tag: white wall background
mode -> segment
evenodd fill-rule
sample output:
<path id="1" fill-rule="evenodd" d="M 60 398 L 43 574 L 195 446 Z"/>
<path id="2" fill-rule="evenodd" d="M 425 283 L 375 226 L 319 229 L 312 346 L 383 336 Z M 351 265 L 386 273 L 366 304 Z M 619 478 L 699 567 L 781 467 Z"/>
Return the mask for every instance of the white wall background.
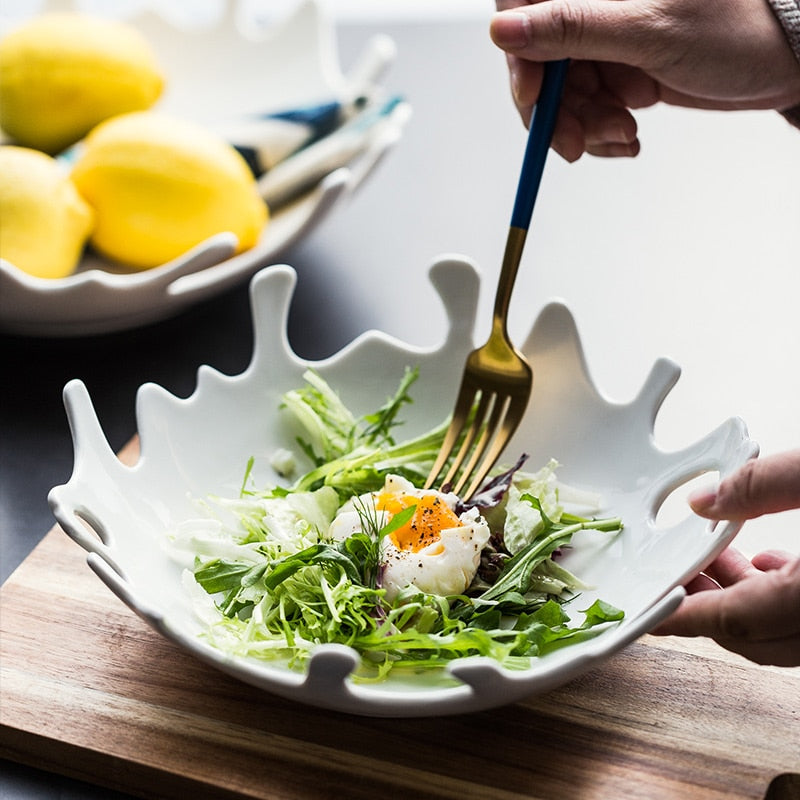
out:
<path id="1" fill-rule="evenodd" d="M 616 400 L 627 400 L 639 389 L 655 358 L 668 355 L 682 366 L 684 374 L 659 415 L 655 436 L 665 449 L 679 449 L 702 436 L 730 415 L 743 416 L 764 454 L 800 446 L 800 134 L 774 112 L 715 113 L 656 107 L 638 114 L 643 153 L 635 160 L 584 159 L 572 166 L 554 156 L 549 161 L 512 309 L 511 331 L 518 338 L 525 335 L 538 309 L 553 296 L 565 298 L 576 316 L 592 372 L 600 388 Z M 427 285 L 427 267 L 438 253 L 457 251 L 475 258 L 487 276 L 481 311 L 487 320 L 525 135 L 506 94 L 504 61 L 478 25 L 474 44 L 463 64 L 444 66 L 425 90 L 409 98 L 416 111 L 404 139 L 372 181 L 395 186 L 390 206 L 375 203 L 371 185 L 365 186 L 345 212 L 327 223 L 319 238 L 333 270 L 338 259 L 370 258 L 356 244 L 365 230 L 381 238 L 389 264 L 364 263 L 364 270 L 402 268 L 404 285 L 417 285 L 415 320 L 424 320 L 410 328 L 401 303 L 385 302 L 385 277 L 358 287 L 361 302 L 374 304 L 380 327 L 412 343 L 432 344 L 445 329 L 440 307 Z M 422 54 L 434 60 L 438 37 L 447 35 L 447 22 L 487 18 L 495 5 L 489 0 L 323 0 L 347 37 L 376 22 L 398 23 L 398 66 Z M 737 543 L 749 554 L 772 546 L 800 552 L 800 512 L 749 522 Z M 155 4 L 163 15 L 192 15 L 197 25 L 212 24 L 222 12 L 223 0 L 195 0 Z M 456 164 L 438 143 L 478 131 L 474 159 Z M 145 4 L 143 0 L 85 0 L 77 5 L 93 12 L 127 16 Z M 34 0 L 2 0 L 0 22 L 4 27 L 46 5 Z M 283 0 L 251 0 L 244 5 L 259 14 L 283 14 L 294 3 Z M 421 199 L 408 170 L 426 175 L 429 196 Z M 473 187 L 482 184 L 508 202 L 490 201 Z"/>

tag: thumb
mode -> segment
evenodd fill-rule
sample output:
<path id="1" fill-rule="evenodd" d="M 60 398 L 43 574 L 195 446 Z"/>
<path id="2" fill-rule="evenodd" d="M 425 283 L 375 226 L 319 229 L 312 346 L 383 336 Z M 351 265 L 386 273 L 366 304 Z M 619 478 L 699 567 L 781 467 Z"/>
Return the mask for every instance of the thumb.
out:
<path id="1" fill-rule="evenodd" d="M 652 26 L 652 15 L 647 15 L 636 0 L 619 0 L 615 3 L 604 0 L 540 0 L 532 4 L 500 11 L 494 14 L 490 24 L 490 36 L 496 45 L 509 53 L 535 61 L 553 60 L 567 58 L 621 62 L 636 66 L 643 66 L 648 54 L 642 47 L 643 35 Z M 626 36 L 620 36 L 620 30 L 626 30 Z"/>
<path id="2" fill-rule="evenodd" d="M 719 520 L 723 519 L 738 520 L 751 519 L 767 513 L 773 513 L 800 508 L 800 449 L 750 461 L 726 478 L 714 489 L 701 490 L 690 496 L 689 503 L 694 511 L 704 517 Z"/>

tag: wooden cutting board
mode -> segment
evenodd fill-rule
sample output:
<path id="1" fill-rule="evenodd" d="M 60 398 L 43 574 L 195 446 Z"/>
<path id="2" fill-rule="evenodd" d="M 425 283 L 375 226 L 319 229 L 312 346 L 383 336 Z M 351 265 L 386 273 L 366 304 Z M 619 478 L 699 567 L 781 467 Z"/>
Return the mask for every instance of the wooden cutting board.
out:
<path id="1" fill-rule="evenodd" d="M 800 671 L 756 666 L 705 641 L 644 637 L 589 674 L 556 691 L 492 711 L 434 719 L 369 719 L 313 709 L 252 688 L 205 666 L 154 632 L 106 589 L 86 565 L 84 552 L 55 527 L 0 590 L 0 756 L 147 798 L 372 798 L 401 793 L 410 798 L 575 798 L 668 800 L 763 798 L 771 781 L 781 773 L 800 772 Z M 136 459 L 135 441 L 121 456 L 130 463 Z"/>

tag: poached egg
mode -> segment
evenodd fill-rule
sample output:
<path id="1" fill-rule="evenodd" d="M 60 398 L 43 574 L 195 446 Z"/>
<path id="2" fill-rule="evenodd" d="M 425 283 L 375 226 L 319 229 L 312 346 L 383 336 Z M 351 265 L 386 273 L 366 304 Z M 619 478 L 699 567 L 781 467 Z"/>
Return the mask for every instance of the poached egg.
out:
<path id="1" fill-rule="evenodd" d="M 425 592 L 443 596 L 463 593 L 473 580 L 479 566 L 481 553 L 491 537 L 488 525 L 474 507 L 459 515 L 454 511 L 459 498 L 455 494 L 417 488 L 402 476 L 388 475 L 381 491 L 366 494 L 344 504 L 330 526 L 329 536 L 338 542 L 363 529 L 364 507 L 372 509 L 378 529 L 384 527 L 394 516 L 410 506 L 417 507 L 411 519 L 384 537 L 381 544 L 382 584 L 388 600 L 392 600 L 406 587 L 413 586 Z"/>

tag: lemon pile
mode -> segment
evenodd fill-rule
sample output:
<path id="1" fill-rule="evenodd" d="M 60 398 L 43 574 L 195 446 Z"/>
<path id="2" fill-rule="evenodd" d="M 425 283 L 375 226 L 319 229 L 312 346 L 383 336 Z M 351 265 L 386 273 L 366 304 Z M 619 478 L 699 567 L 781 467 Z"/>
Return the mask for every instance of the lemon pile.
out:
<path id="1" fill-rule="evenodd" d="M 152 110 L 164 90 L 165 79 L 145 37 L 127 23 L 75 13 L 51 13 L 35 17 L 0 40 L 0 128 L 13 144 L 0 146 L 0 256 L 28 274 L 46 278 L 65 277 L 75 271 L 87 243 L 104 256 L 134 269 L 148 269 L 176 258 L 214 234 L 229 230 L 237 236 L 239 252 L 254 246 L 270 216 L 248 167 L 233 147 L 200 126 Z M 75 158 L 55 158 L 69 149 Z"/>

